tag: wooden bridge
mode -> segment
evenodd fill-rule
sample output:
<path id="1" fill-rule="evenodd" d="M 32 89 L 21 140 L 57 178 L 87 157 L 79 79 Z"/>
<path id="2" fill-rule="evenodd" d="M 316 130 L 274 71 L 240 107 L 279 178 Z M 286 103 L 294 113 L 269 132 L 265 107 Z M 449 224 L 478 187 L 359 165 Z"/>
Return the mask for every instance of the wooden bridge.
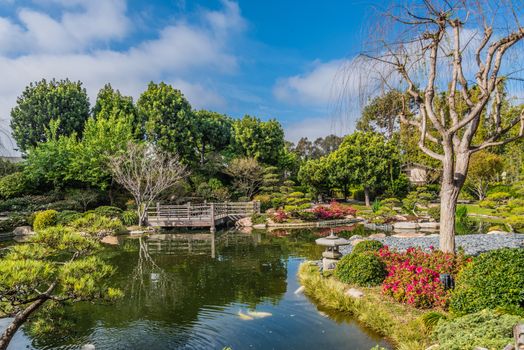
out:
<path id="1" fill-rule="evenodd" d="M 256 213 L 260 213 L 260 202 L 252 201 L 254 202 L 234 202 L 212 203 L 194 204 L 190 203 L 179 205 L 162 205 L 158 203 L 153 207 L 148 210 L 147 221 L 148 225 L 158 227 L 209 227 L 212 232 L 216 231 L 216 227 L 229 221 L 234 222 L 242 218 L 250 216 Z"/>

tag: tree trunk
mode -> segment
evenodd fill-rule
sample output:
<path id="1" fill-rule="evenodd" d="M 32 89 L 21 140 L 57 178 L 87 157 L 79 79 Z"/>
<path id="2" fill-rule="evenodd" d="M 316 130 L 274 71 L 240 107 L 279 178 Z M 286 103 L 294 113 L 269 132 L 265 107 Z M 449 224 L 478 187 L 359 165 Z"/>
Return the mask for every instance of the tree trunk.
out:
<path id="1" fill-rule="evenodd" d="M 364 188 L 365 200 L 365 205 L 368 207 L 370 207 L 370 199 L 369 188 L 367 187 Z"/>
<path id="2" fill-rule="evenodd" d="M 44 304 L 47 298 L 43 297 L 40 299 L 38 299 L 32 303 L 26 308 L 18 313 L 0 337 L 0 350 L 6 350 L 10 342 L 17 331 L 27 320 L 32 313 L 37 310 L 40 306 Z"/>
<path id="3" fill-rule="evenodd" d="M 445 157 L 443 164 L 443 170 L 440 197 L 441 204 L 440 217 L 440 240 L 439 244 L 440 250 L 446 253 L 455 253 L 455 219 L 457 202 L 459 194 L 464 184 L 469 163 L 469 154 L 465 153 L 458 153 L 453 161 L 453 156 Z"/>

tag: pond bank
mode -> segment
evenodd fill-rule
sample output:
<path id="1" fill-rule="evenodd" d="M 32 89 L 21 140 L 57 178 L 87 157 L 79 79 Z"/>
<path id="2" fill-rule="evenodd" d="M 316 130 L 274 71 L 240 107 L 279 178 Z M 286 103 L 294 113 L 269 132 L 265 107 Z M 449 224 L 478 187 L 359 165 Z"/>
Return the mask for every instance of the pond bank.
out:
<path id="1" fill-rule="evenodd" d="M 456 244 L 457 248 L 462 248 L 467 255 L 476 255 L 488 251 L 503 248 L 524 248 L 524 234 L 505 233 L 501 234 L 476 234 L 456 236 Z M 410 247 L 420 247 L 428 251 L 432 247 L 438 248 L 439 244 L 439 237 L 438 236 L 427 236 L 404 238 L 392 236 L 380 237 L 375 239 L 390 247 L 403 251 Z M 341 254 L 346 254 L 350 253 L 353 247 L 351 244 L 340 248 Z"/>
<path id="2" fill-rule="evenodd" d="M 305 288 L 305 293 L 321 306 L 350 314 L 361 323 L 388 338 L 399 348 L 418 349 L 425 349 L 430 345 L 429 336 L 430 331 L 425 327 L 422 317 L 426 312 L 385 299 L 380 291 L 380 287 L 370 288 L 358 288 L 364 292 L 363 298 L 354 298 L 347 294 L 349 286 L 334 279 L 321 276 L 317 265 L 310 262 L 305 262 L 300 266 L 298 277 L 301 283 Z"/>

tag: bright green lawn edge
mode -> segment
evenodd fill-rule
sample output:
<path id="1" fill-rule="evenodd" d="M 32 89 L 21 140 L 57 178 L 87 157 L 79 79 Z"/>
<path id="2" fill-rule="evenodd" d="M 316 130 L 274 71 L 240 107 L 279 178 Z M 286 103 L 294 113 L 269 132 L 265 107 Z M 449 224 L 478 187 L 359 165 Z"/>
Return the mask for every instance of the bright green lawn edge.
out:
<path id="1" fill-rule="evenodd" d="M 364 293 L 364 297 L 358 299 L 345 295 L 348 285 L 340 282 L 332 277 L 322 277 L 317 266 L 309 262 L 303 262 L 299 268 L 298 277 L 301 283 L 305 288 L 305 293 L 321 306 L 343 312 L 347 312 L 364 325 L 386 337 L 400 350 L 422 350 L 431 345 L 430 336 L 431 330 L 426 327 L 421 316 L 428 313 L 390 300 L 380 293 L 380 287 L 368 288 L 358 288 Z"/>

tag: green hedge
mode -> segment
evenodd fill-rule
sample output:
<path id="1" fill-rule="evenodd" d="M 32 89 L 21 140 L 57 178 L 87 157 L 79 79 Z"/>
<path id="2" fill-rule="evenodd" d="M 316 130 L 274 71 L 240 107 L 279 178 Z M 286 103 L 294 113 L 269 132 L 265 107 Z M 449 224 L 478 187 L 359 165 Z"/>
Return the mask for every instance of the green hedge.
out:
<path id="1" fill-rule="evenodd" d="M 379 285 L 384 279 L 386 275 L 386 266 L 377 256 L 370 252 L 366 252 L 358 254 L 349 254 L 343 257 L 338 263 L 335 270 L 335 276 L 341 281 L 345 283 L 361 286 L 372 286 Z"/>
<path id="2" fill-rule="evenodd" d="M 384 245 L 380 242 L 376 240 L 365 240 L 360 242 L 355 245 L 352 251 L 352 254 L 357 254 L 365 252 L 370 252 L 379 251 Z"/>
<path id="3" fill-rule="evenodd" d="M 490 349 L 502 349 L 508 344 L 512 342 L 512 327 L 517 323 L 522 321 L 518 316 L 506 315 L 500 314 L 490 310 L 484 310 L 473 314 L 469 314 L 449 321 L 444 320 L 440 320 L 434 332 L 434 335 L 439 344 L 439 349 L 454 350 L 470 350 L 479 347 Z"/>
<path id="4" fill-rule="evenodd" d="M 459 273 L 456 280 L 456 287 L 452 294 L 450 304 L 450 310 L 458 314 L 464 314 L 473 313 L 488 308 L 493 309 L 501 307 L 504 308 L 515 308 L 524 307 L 524 249 L 512 249 L 506 248 L 485 253 L 478 256 Z"/>
<path id="5" fill-rule="evenodd" d="M 49 227 L 57 224 L 57 220 L 58 212 L 55 210 L 44 210 L 46 211 L 41 211 L 36 213 L 34 217 L 33 226 L 34 231 L 39 231 Z"/>

